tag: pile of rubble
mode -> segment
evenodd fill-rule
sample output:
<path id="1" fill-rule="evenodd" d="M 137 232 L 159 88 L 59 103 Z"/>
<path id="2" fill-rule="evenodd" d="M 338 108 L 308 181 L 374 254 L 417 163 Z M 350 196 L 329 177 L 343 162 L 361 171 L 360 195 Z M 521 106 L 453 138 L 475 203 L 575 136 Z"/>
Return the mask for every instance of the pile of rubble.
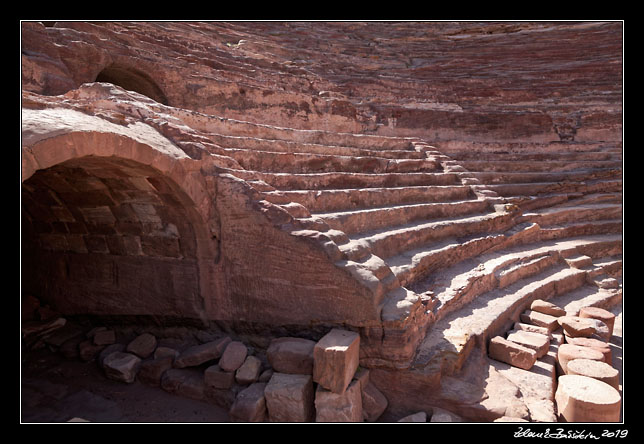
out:
<path id="1" fill-rule="evenodd" d="M 568 422 L 616 422 L 620 421 L 621 401 L 619 371 L 612 366 L 612 356 L 609 343 L 613 330 L 615 316 L 606 310 L 596 307 L 583 307 L 574 316 L 558 306 L 543 300 L 534 300 L 528 310 L 521 314 L 520 321 L 514 324 L 514 329 L 508 332 L 505 338 L 501 336 L 492 337 L 487 352 L 490 358 L 529 371 L 538 359 L 553 359 L 556 379 L 554 398 L 558 412 L 558 420 Z"/>
<path id="2" fill-rule="evenodd" d="M 236 422 L 374 422 L 381 416 L 388 404 L 386 398 L 369 380 L 369 371 L 359 367 L 360 335 L 354 332 L 340 329 L 332 329 L 318 341 L 295 337 L 281 337 L 273 339 L 266 350 L 257 349 L 227 335 L 216 337 L 210 332 L 200 332 L 197 343 L 175 338 L 159 338 L 147 331 L 132 339 L 125 339 L 127 334 L 102 326 L 87 331 L 55 314 L 48 318 L 39 317 L 23 323 L 23 343 L 30 348 L 48 347 L 61 353 L 68 358 L 79 358 L 84 361 L 96 361 L 108 378 L 126 383 L 138 382 L 146 385 L 159 387 L 170 393 L 215 404 L 229 410 L 230 420 Z"/>

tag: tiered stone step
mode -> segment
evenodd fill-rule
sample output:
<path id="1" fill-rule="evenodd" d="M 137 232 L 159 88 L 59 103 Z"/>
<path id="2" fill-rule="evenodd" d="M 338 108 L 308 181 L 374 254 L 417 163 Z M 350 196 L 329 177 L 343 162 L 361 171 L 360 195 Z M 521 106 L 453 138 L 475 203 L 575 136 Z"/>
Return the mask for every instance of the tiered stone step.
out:
<path id="1" fill-rule="evenodd" d="M 539 273 L 521 279 L 506 287 L 486 292 L 473 299 L 470 303 L 450 313 L 435 324 L 419 347 L 412 367 L 431 369 L 444 375 L 456 373 L 462 366 L 474 347 L 484 348 L 488 339 L 495 335 L 508 329 L 511 324 L 519 320 L 519 316 L 532 301 L 538 299 L 547 299 L 585 284 L 585 272 L 559 264 L 547 268 Z"/>
<path id="2" fill-rule="evenodd" d="M 490 213 L 460 216 L 427 221 L 421 221 L 374 231 L 360 233 L 350 236 L 352 241 L 367 244 L 372 252 L 382 258 L 388 258 L 402 253 L 420 245 L 436 242 L 452 237 L 478 233 L 499 231 L 503 228 L 507 229 L 514 225 L 512 213 L 499 212 L 501 213 L 492 212 Z"/>
<path id="3" fill-rule="evenodd" d="M 291 173 L 262 172 L 243 170 L 230 170 L 230 173 L 242 179 L 249 180 L 262 180 L 277 190 L 326 190 L 370 188 L 423 186 L 448 185 L 461 185 L 458 174 L 454 173 L 431 172 L 419 173 L 366 173 L 344 172 L 310 173 L 295 174 Z"/>
<path id="4" fill-rule="evenodd" d="M 580 303 L 591 306 L 591 298 L 615 302 L 617 291 L 602 290 L 588 283 L 588 277 L 592 268 L 572 268 L 567 260 L 583 254 L 601 261 L 607 253 L 614 254 L 621 251 L 621 235 L 606 235 L 555 241 L 548 241 L 522 245 L 481 255 L 474 260 L 466 260 L 441 271 L 440 278 L 435 274 L 410 286 L 418 293 L 425 291 L 432 294 L 435 303 L 433 309 L 435 321 L 419 348 L 413 366 L 431 369 L 449 374 L 459 369 L 475 346 L 484 347 L 488 338 L 520 319 L 519 315 L 534 299 L 569 298 L 571 302 L 580 300 L 586 292 L 590 298 Z"/>
<path id="5" fill-rule="evenodd" d="M 315 213 L 338 212 L 351 208 L 356 209 L 371 208 L 400 205 L 461 200 L 465 200 L 474 196 L 470 186 L 453 184 L 455 185 L 398 186 L 386 187 L 356 188 L 309 190 L 278 190 L 262 193 L 268 201 L 278 204 L 293 202 L 299 203 Z"/>
<path id="6" fill-rule="evenodd" d="M 621 202 L 613 202 L 617 196 L 605 195 L 603 202 L 595 203 L 587 196 L 564 204 L 524 214 L 524 218 L 539 224 L 544 232 L 544 236 L 552 238 L 560 238 L 592 234 L 622 233 L 622 209 Z M 597 197 L 593 196 L 597 202 Z"/>

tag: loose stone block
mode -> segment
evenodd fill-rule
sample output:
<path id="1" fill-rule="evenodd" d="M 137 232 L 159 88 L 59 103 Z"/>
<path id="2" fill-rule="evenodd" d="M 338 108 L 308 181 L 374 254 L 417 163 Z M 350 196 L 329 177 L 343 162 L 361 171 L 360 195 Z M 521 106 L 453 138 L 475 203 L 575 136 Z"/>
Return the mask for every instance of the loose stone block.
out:
<path id="1" fill-rule="evenodd" d="M 242 365 L 246 358 L 248 351 L 247 347 L 241 342 L 237 341 L 233 341 L 227 345 L 218 363 L 218 364 L 222 370 L 232 372 L 236 370 Z"/>
<path id="2" fill-rule="evenodd" d="M 239 385 L 247 385 L 256 382 L 258 379 L 260 374 L 262 363 L 257 357 L 253 356 L 247 356 L 244 362 L 235 373 L 235 379 Z"/>
<path id="3" fill-rule="evenodd" d="M 352 381 L 346 389 L 341 393 L 335 393 L 325 389 L 319 384 L 315 394 L 315 400 L 316 422 L 363 422 L 362 399 L 360 391 L 360 383 L 357 381 Z"/>
<path id="4" fill-rule="evenodd" d="M 79 356 L 81 360 L 86 361 L 90 361 L 96 357 L 98 353 L 106 347 L 103 345 L 98 345 L 94 344 L 92 340 L 86 340 L 79 343 Z"/>
<path id="5" fill-rule="evenodd" d="M 207 386 L 218 389 L 229 389 L 233 385 L 235 377 L 234 373 L 230 372 L 226 372 L 221 369 L 218 365 L 213 365 L 204 370 L 204 381 Z"/>
<path id="6" fill-rule="evenodd" d="M 230 337 L 225 337 L 218 340 L 191 347 L 186 350 L 175 360 L 174 365 L 177 368 L 181 368 L 197 366 L 212 360 L 219 359 L 222 355 L 225 348 L 231 341 Z"/>
<path id="7" fill-rule="evenodd" d="M 574 375 L 564 375 L 559 377 L 555 398 L 560 421 L 569 422 L 620 422 L 621 397 L 618 391 L 606 383 L 586 376 Z"/>
<path id="8" fill-rule="evenodd" d="M 116 343 L 107 346 L 102 349 L 98 355 L 97 360 L 98 365 L 103 369 L 103 364 L 106 357 L 111 354 L 115 352 L 125 352 L 125 345 L 120 343 Z"/>
<path id="9" fill-rule="evenodd" d="M 273 369 L 277 372 L 295 374 L 313 374 L 313 366 L 315 341 L 302 338 L 288 337 L 283 337 L 272 340 L 267 351 L 267 359 Z"/>
<path id="10" fill-rule="evenodd" d="M 518 330 L 532 332 L 542 334 L 546 336 L 550 339 L 552 339 L 552 335 L 547 328 L 542 327 L 530 324 L 516 322 L 513 327 L 514 330 Z"/>
<path id="11" fill-rule="evenodd" d="M 333 329 L 319 341 L 314 348 L 314 357 L 313 380 L 326 389 L 338 394 L 344 392 L 351 381 L 357 369 L 359 360 L 359 355 L 360 337 L 358 333 L 340 329 Z"/>
<path id="12" fill-rule="evenodd" d="M 362 388 L 362 411 L 364 420 L 368 422 L 375 422 L 385 411 L 388 405 L 388 401 L 384 395 L 373 383 L 369 382 L 363 386 L 360 381 L 361 380 L 355 380 Z"/>
<path id="13" fill-rule="evenodd" d="M 545 301 L 540 299 L 537 299 L 531 303 L 530 309 L 534 311 L 557 317 L 566 315 L 566 311 L 562 308 L 550 302 Z"/>
<path id="14" fill-rule="evenodd" d="M 608 343 L 598 339 L 592 338 L 586 338 L 582 337 L 576 338 L 566 336 L 566 342 L 570 344 L 575 345 L 587 347 L 595 349 L 601 352 L 604 356 L 604 362 L 608 363 L 612 363 L 612 351 L 610 346 Z"/>
<path id="15" fill-rule="evenodd" d="M 431 417 L 430 422 L 439 423 L 460 422 L 464 422 L 463 418 L 456 414 L 450 411 L 441 408 L 433 407 L 433 411 Z"/>
<path id="16" fill-rule="evenodd" d="M 592 335 L 595 331 L 593 325 L 588 321 L 579 317 L 573 316 L 563 316 L 558 319 L 558 322 L 562 327 L 565 333 L 573 337 L 588 337 Z"/>
<path id="17" fill-rule="evenodd" d="M 115 352 L 105 357 L 103 364 L 106 376 L 111 379 L 128 383 L 134 382 L 137 373 L 142 360 L 134 355 L 129 353 L 119 352 Z"/>
<path id="18" fill-rule="evenodd" d="M 202 372 L 194 369 L 179 369 L 173 368 L 164 372 L 161 379 L 161 387 L 165 390 L 171 393 L 197 400 L 205 400 L 205 386 Z"/>
<path id="19" fill-rule="evenodd" d="M 156 360 L 157 359 L 168 356 L 172 357 L 173 361 L 179 356 L 179 352 L 176 350 L 172 348 L 163 346 L 158 346 L 154 351 L 153 356 Z"/>
<path id="20" fill-rule="evenodd" d="M 314 405 L 314 394 L 313 381 L 311 375 L 301 375 L 278 373 L 273 374 L 264 391 L 269 420 L 271 422 L 312 422 L 315 416 Z"/>
<path id="21" fill-rule="evenodd" d="M 575 359 L 567 362 L 567 370 L 569 375 L 578 375 L 587 376 L 599 380 L 608 384 L 617 390 L 619 390 L 619 372 L 609 364 L 600 361 L 585 359 Z"/>
<path id="22" fill-rule="evenodd" d="M 132 353 L 144 359 L 152 355 L 157 345 L 157 341 L 155 336 L 149 333 L 143 333 L 136 338 L 128 344 L 126 349 L 128 353 Z"/>
<path id="23" fill-rule="evenodd" d="M 488 349 L 488 354 L 490 358 L 503 362 L 522 369 L 529 370 L 535 364 L 537 357 L 537 353 L 533 350 L 503 338 L 500 335 L 491 339 Z"/>
<path id="24" fill-rule="evenodd" d="M 507 337 L 507 340 L 517 343 L 531 349 L 535 350 L 537 355 L 537 359 L 543 356 L 549 351 L 550 341 L 547 336 L 537 333 L 518 330 L 520 331 L 510 331 Z"/>
<path id="25" fill-rule="evenodd" d="M 557 353 L 557 361 L 562 374 L 567 374 L 567 363 L 574 359 L 591 359 L 603 362 L 604 356 L 600 351 L 591 348 L 569 344 L 563 344 L 559 346 Z"/>
<path id="26" fill-rule="evenodd" d="M 112 330 L 102 330 L 97 332 L 93 336 L 93 343 L 96 345 L 108 345 L 112 344 L 116 342 L 116 333 Z"/>
<path id="27" fill-rule="evenodd" d="M 173 361 L 173 357 L 169 356 L 166 356 L 155 359 L 147 360 L 142 362 L 136 378 L 144 384 L 152 386 L 160 386 L 163 373 L 172 368 Z"/>
<path id="28" fill-rule="evenodd" d="M 552 332 L 558 328 L 557 317 L 552 316 L 547 314 L 531 310 L 527 310 L 519 316 L 522 322 L 539 326 L 546 328 L 550 332 Z"/>
<path id="29" fill-rule="evenodd" d="M 577 316 L 567 316 L 559 318 L 559 321 L 562 326 L 566 336 L 575 337 L 595 337 L 607 341 L 610 339 L 610 334 L 608 326 L 602 321 L 597 319 L 576 317 Z"/>
<path id="30" fill-rule="evenodd" d="M 398 420 L 397 422 L 403 422 L 423 423 L 427 422 L 427 415 L 426 413 L 421 411 L 404 417 Z"/>
<path id="31" fill-rule="evenodd" d="M 230 417 L 233 422 L 264 422 L 267 415 L 266 401 L 264 393 L 267 383 L 253 383 L 247 388 L 239 392 L 229 412 Z"/>
<path id="32" fill-rule="evenodd" d="M 596 319 L 602 321 L 608 327 L 609 333 L 609 339 L 612 334 L 614 328 L 615 316 L 614 314 L 604 309 L 597 307 L 582 307 L 579 312 L 579 317 L 583 318 L 587 318 Z"/>

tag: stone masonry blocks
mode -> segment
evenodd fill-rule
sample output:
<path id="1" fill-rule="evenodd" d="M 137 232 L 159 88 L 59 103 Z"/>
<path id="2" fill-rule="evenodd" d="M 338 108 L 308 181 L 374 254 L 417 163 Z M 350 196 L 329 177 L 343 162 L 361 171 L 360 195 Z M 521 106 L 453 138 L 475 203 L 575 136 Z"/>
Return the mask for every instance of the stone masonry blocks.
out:
<path id="1" fill-rule="evenodd" d="M 314 348 L 313 380 L 326 389 L 332 392 L 339 394 L 343 393 L 346 389 L 351 381 L 358 367 L 359 357 L 360 337 L 358 333 L 335 328 L 318 341 Z"/>

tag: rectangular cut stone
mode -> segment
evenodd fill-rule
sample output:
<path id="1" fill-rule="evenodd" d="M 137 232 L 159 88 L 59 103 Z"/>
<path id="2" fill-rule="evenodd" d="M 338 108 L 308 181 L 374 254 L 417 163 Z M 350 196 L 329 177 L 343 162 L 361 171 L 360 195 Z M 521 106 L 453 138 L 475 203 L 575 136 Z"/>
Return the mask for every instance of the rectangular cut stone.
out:
<path id="1" fill-rule="evenodd" d="M 333 329 L 326 335 L 315 345 L 314 350 L 313 380 L 329 391 L 340 394 L 344 392 L 351 381 L 357 369 L 359 360 L 359 355 L 360 337 L 358 333 L 340 329 Z"/>
<path id="2" fill-rule="evenodd" d="M 528 310 L 520 315 L 522 322 L 539 326 L 547 328 L 550 333 L 560 327 L 557 321 L 558 318 L 550 315 L 538 312 L 532 310 Z"/>
<path id="3" fill-rule="evenodd" d="M 230 417 L 233 422 L 264 422 L 267 413 L 264 393 L 267 383 L 253 383 L 247 388 L 239 392 L 229 412 Z"/>
<path id="4" fill-rule="evenodd" d="M 315 396 L 315 400 L 316 422 L 363 422 L 362 398 L 360 387 L 360 381 L 354 380 L 347 388 L 344 392 L 340 394 L 329 391 L 318 385 Z"/>
<path id="5" fill-rule="evenodd" d="M 227 389 L 231 388 L 234 382 L 234 373 L 230 372 L 226 372 L 221 369 L 218 365 L 213 365 L 204 370 L 204 381 L 207 387 L 210 387 L 218 389 Z"/>
<path id="6" fill-rule="evenodd" d="M 516 322 L 513 326 L 514 330 L 519 330 L 538 333 L 547 336 L 550 340 L 552 337 L 552 335 L 547 328 L 542 327 L 530 324 Z"/>
<path id="7" fill-rule="evenodd" d="M 313 383 L 311 375 L 300 375 L 294 374 L 274 373 L 265 388 L 264 393 L 269 420 L 271 422 L 312 422 L 314 419 L 314 394 Z"/>
<path id="8" fill-rule="evenodd" d="M 533 350 L 498 336 L 491 339 L 489 343 L 488 352 L 489 357 L 495 360 L 500 361 L 525 370 L 529 370 L 535 364 L 537 357 L 537 353 Z"/>
<path id="9" fill-rule="evenodd" d="M 315 342 L 307 339 L 292 337 L 281 337 L 271 341 L 267 351 L 267 358 L 269 362 L 274 370 L 281 373 L 300 374 L 312 374 L 313 370 L 313 353 Z"/>
<path id="10" fill-rule="evenodd" d="M 508 340 L 519 344 L 534 350 L 537 354 L 537 359 L 543 356 L 548 352 L 550 344 L 549 338 L 543 334 L 519 330 L 509 332 L 507 336 Z"/>

